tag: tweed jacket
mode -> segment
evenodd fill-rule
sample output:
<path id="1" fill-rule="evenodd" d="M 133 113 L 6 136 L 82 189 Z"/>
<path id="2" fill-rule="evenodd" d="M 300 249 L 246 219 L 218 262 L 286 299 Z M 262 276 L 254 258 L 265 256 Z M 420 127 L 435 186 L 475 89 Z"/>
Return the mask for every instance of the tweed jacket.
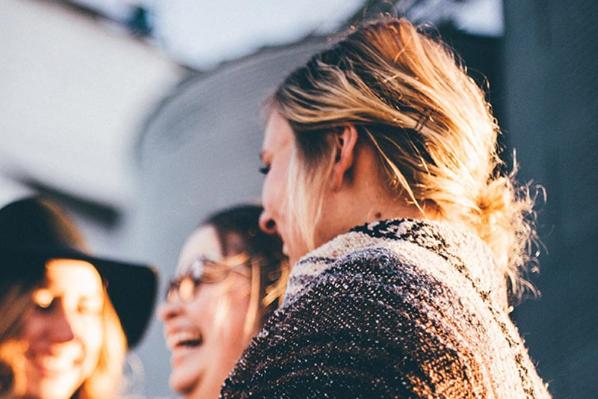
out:
<path id="1" fill-rule="evenodd" d="M 515 326 L 509 318 L 504 278 L 496 273 L 489 249 L 476 235 L 445 223 L 401 219 L 376 222 L 355 228 L 306 255 L 293 268 L 283 304 L 253 340 L 222 388 L 221 398 L 493 398 L 550 398 L 547 388 L 538 375 Z"/>

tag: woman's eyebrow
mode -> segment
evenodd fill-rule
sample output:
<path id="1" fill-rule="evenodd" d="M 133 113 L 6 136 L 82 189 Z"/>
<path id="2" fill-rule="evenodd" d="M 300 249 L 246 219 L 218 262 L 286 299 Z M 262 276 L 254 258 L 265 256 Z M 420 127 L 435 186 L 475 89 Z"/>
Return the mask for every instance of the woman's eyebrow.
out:
<path id="1" fill-rule="evenodd" d="M 84 294 L 79 297 L 81 301 L 82 300 L 87 300 L 85 301 L 94 300 L 103 300 L 102 290 L 92 290 L 94 291 L 90 292 Z"/>
<path id="2" fill-rule="evenodd" d="M 89 296 L 83 296 L 79 298 L 79 302 L 82 303 L 95 303 L 95 302 L 99 303 L 103 303 L 103 298 L 99 296 L 91 295 L 87 295 Z"/>

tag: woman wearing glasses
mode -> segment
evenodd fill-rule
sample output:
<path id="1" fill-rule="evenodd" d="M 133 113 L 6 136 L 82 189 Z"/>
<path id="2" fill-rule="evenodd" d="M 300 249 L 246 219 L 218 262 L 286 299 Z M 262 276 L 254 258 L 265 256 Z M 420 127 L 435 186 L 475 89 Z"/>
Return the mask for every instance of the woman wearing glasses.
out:
<path id="1" fill-rule="evenodd" d="M 281 241 L 276 237 L 261 232 L 257 224 L 262 208 L 258 206 L 246 205 L 228 209 L 211 216 L 195 230 L 187 240 L 180 254 L 176 277 L 170 283 L 159 316 L 165 324 L 165 336 L 168 348 L 172 351 L 170 383 L 172 389 L 188 398 L 217 399 L 222 384 L 252 337 L 278 305 L 278 300 L 283 293 L 286 276 L 286 263 L 283 259 Z"/>

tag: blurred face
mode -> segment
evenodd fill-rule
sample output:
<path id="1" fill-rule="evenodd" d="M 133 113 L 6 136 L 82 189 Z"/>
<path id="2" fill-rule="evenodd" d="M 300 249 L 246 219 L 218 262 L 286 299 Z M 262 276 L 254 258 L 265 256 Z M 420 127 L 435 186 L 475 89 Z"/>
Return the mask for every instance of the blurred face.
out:
<path id="1" fill-rule="evenodd" d="M 278 233 L 282 238 L 284 245 L 283 250 L 288 257 L 291 265 L 307 252 L 306 245 L 294 228 L 286 208 L 286 196 L 289 167 L 293 153 L 294 137 L 292 129 L 288 122 L 278 112 L 273 111 L 268 120 L 265 131 L 262 151 L 260 155 L 265 176 L 262 193 L 262 198 L 264 209 L 260 219 L 260 227 L 267 233 Z"/>
<path id="2" fill-rule="evenodd" d="M 250 335 L 244 332 L 245 321 L 249 306 L 250 280 L 248 267 L 244 265 L 230 268 L 222 263 L 227 261 L 222 255 L 216 232 L 212 226 L 200 228 L 193 233 L 184 246 L 181 252 L 177 271 L 178 291 L 174 294 L 169 296 L 160 309 L 159 316 L 165 324 L 165 337 L 168 348 L 172 351 L 170 384 L 173 389 L 189 398 L 211 399 L 219 397 L 220 387 L 242 353 L 249 341 Z M 204 282 L 192 283 L 191 276 Z M 200 259 L 208 259 L 214 262 L 197 261 Z"/>
<path id="3" fill-rule="evenodd" d="M 101 278 L 94 267 L 87 262 L 78 260 L 56 259 L 47 262 L 46 282 L 33 293 L 35 307 L 31 314 L 25 321 L 23 327 L 22 338 L 26 345 L 24 370 L 25 374 L 27 397 L 43 399 L 68 399 L 92 373 L 97 365 L 103 338 L 102 318 L 103 300 L 103 290 Z"/>

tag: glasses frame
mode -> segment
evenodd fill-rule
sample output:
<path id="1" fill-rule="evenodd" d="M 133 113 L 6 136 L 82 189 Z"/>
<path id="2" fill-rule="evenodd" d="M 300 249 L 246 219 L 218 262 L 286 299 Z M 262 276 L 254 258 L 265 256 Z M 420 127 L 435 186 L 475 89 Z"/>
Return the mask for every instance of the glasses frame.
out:
<path id="1" fill-rule="evenodd" d="M 241 267 L 249 267 L 251 271 L 250 265 L 251 259 L 242 255 L 242 261 L 230 264 L 228 263 L 215 261 L 205 256 L 200 256 L 191 263 L 186 272 L 169 280 L 165 292 L 164 300 L 168 303 L 176 301 L 183 303 L 189 303 L 194 299 L 201 285 L 206 284 L 217 284 L 223 282 L 232 274 L 236 274 L 249 279 L 251 276 L 241 271 Z M 203 272 L 206 265 L 215 266 L 222 268 L 223 272 L 217 279 L 206 279 Z M 188 293 L 183 293 L 181 288 L 185 282 L 190 282 Z M 236 256 L 232 258 L 237 258 L 240 256 Z"/>

